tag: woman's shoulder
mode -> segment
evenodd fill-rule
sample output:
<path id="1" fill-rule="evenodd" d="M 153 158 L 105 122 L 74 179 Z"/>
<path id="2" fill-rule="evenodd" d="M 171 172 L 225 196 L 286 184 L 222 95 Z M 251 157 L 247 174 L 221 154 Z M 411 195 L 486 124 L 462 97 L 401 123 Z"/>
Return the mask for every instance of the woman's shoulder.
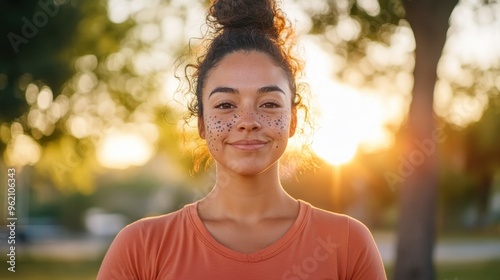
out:
<path id="1" fill-rule="evenodd" d="M 310 222 L 312 226 L 316 226 L 324 230 L 334 230 L 337 232 L 343 232 L 351 236 L 362 236 L 367 237 L 372 235 L 369 230 L 362 222 L 355 218 L 345 214 L 336 213 L 313 206 L 306 202 L 304 202 L 310 209 Z"/>
<path id="2" fill-rule="evenodd" d="M 300 202 L 305 205 L 305 207 L 309 208 L 310 215 L 312 220 L 317 221 L 323 223 L 328 223 L 328 224 L 332 223 L 338 226 L 346 225 L 348 224 L 350 220 L 355 220 L 355 219 L 347 215 L 339 213 L 334 212 L 320 208 L 310 204 L 310 203 L 303 201 Z"/>

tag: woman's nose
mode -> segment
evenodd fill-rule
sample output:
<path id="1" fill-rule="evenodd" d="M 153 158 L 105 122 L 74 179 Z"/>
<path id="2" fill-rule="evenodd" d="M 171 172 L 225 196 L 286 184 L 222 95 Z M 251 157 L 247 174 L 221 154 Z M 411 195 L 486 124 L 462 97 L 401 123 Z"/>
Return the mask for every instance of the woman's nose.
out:
<path id="1" fill-rule="evenodd" d="M 239 131 L 249 131 L 260 130 L 261 126 L 260 122 L 255 113 L 251 112 L 243 112 L 239 119 L 237 123 L 237 127 Z"/>

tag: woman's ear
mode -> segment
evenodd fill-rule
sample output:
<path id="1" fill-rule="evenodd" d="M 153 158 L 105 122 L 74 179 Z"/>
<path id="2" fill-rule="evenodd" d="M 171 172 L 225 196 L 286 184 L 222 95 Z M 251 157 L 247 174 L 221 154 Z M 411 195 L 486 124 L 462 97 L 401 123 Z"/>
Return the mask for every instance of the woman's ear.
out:
<path id="1" fill-rule="evenodd" d="M 198 130 L 199 136 L 203 139 L 205 139 L 205 128 L 204 121 L 202 116 L 198 116 Z"/>
<path id="2" fill-rule="evenodd" d="M 296 106 L 293 106 L 292 109 L 291 115 L 291 119 L 289 133 L 289 138 L 293 136 L 294 135 L 296 131 L 297 121 L 297 111 Z"/>

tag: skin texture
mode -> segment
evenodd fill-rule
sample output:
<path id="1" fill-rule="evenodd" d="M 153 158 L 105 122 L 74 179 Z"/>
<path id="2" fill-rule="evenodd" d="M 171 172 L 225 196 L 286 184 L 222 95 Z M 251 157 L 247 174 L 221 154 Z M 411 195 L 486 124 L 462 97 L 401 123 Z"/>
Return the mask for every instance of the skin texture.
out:
<path id="1" fill-rule="evenodd" d="M 237 251 L 248 253 L 261 249 L 273 243 L 287 231 L 297 216 L 299 203 L 284 191 L 279 180 L 279 159 L 285 151 L 289 137 L 294 135 L 296 120 L 295 111 L 292 105 L 292 93 L 281 68 L 275 65 L 270 57 L 260 52 L 234 52 L 223 58 L 218 65 L 209 72 L 203 91 L 203 117 L 198 118 L 199 135 L 206 140 L 208 148 L 216 163 L 216 181 L 213 190 L 199 203 L 198 212 L 205 225 L 214 238 L 226 246 Z"/>

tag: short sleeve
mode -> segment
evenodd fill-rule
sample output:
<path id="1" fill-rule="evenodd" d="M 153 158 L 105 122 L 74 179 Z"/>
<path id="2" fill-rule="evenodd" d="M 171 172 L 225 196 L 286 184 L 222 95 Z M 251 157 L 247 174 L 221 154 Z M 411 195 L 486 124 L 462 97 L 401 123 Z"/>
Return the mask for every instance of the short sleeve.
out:
<path id="1" fill-rule="evenodd" d="M 367 227 L 357 220 L 350 218 L 349 221 L 348 252 L 348 257 L 347 270 L 349 275 L 348 279 L 357 280 L 366 279 L 381 280 L 385 280 L 387 279 L 381 257 L 372 235 Z"/>
<path id="2" fill-rule="evenodd" d="M 142 266 L 139 262 L 144 251 L 143 241 L 141 230 L 141 225 L 138 223 L 133 223 L 120 231 L 111 244 L 102 262 L 98 273 L 97 280 L 136 280 L 143 279 L 140 270 Z"/>

